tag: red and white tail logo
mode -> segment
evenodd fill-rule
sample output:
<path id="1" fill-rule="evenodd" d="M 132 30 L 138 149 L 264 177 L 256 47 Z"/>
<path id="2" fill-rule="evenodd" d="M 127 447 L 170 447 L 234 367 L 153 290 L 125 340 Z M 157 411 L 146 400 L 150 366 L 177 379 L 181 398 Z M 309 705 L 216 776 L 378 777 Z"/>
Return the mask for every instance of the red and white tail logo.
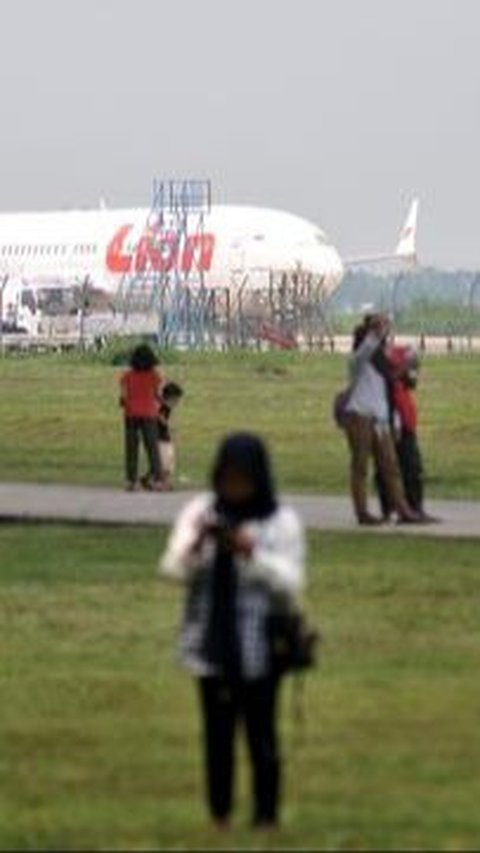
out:
<path id="1" fill-rule="evenodd" d="M 416 256 L 416 239 L 418 212 L 419 200 L 415 197 L 411 205 L 395 251 L 395 255 L 401 257 L 414 259 Z"/>

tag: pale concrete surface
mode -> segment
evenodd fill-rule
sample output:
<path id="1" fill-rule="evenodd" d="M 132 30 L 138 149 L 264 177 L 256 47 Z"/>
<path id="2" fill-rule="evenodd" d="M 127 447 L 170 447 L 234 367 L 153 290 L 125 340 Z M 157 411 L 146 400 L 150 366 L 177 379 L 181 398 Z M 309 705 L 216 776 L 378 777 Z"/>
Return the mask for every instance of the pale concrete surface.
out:
<path id="1" fill-rule="evenodd" d="M 0 521 L 48 521 L 132 525 L 167 525 L 171 523 L 180 508 L 194 493 L 185 491 L 164 494 L 142 493 L 129 494 L 117 489 L 62 485 L 53 485 L 2 483 L 0 487 Z M 403 535 L 419 535 L 435 537 L 467 537 L 480 538 L 480 502 L 466 501 L 432 501 L 427 505 L 430 512 L 441 519 L 441 523 L 423 526 L 403 526 L 391 525 L 373 530 L 381 535 L 396 533 Z M 372 532 L 371 528 L 359 528 L 354 522 L 349 500 L 343 497 L 299 495 L 285 495 L 284 500 L 294 506 L 310 529 L 330 531 L 363 532 Z"/>

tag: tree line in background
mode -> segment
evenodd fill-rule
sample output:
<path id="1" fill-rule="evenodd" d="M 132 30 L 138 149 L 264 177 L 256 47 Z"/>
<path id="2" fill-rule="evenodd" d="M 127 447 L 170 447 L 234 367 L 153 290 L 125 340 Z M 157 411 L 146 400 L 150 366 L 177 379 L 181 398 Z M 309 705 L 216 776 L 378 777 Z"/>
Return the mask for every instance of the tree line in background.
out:
<path id="1" fill-rule="evenodd" d="M 480 335 L 480 274 L 464 270 L 448 271 L 431 268 L 420 268 L 402 273 L 392 273 L 385 275 L 376 275 L 370 270 L 348 271 L 339 289 L 329 301 L 329 314 L 336 332 L 350 330 L 353 319 L 371 309 L 385 312 L 393 317 L 398 331 L 403 333 L 460 336 Z"/>

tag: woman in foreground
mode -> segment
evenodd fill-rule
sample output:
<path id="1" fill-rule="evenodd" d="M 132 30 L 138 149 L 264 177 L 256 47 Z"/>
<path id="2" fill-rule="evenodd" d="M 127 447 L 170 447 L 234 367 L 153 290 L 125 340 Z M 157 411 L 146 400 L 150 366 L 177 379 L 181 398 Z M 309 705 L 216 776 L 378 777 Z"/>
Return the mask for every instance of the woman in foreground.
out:
<path id="1" fill-rule="evenodd" d="M 182 511 L 175 525 L 161 564 L 162 574 L 186 584 L 186 602 L 180 643 L 181 659 L 197 679 L 203 727 L 208 803 L 213 820 L 219 827 L 228 828 L 233 805 L 234 743 L 238 722 L 244 722 L 252 770 L 253 792 L 253 825 L 260 828 L 275 827 L 279 817 L 281 770 L 277 728 L 277 705 L 280 677 L 273 671 L 268 631 L 268 619 L 276 594 L 296 598 L 304 583 L 304 534 L 295 512 L 277 501 L 267 451 L 261 440 L 253 435 L 240 433 L 229 437 L 220 446 L 212 475 L 212 493 L 194 498 Z"/>

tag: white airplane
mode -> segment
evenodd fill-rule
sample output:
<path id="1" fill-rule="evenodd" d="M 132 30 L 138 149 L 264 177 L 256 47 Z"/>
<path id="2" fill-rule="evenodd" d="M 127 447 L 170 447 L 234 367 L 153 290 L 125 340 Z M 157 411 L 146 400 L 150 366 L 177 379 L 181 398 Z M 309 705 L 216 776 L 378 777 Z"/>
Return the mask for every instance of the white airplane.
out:
<path id="1" fill-rule="evenodd" d="M 274 271 L 291 272 L 301 270 L 321 278 L 323 296 L 330 296 L 338 287 L 348 266 L 392 260 L 409 261 L 414 260 L 418 201 L 414 199 L 396 249 L 391 255 L 383 254 L 370 258 L 342 261 L 338 251 L 319 227 L 304 219 L 285 212 L 248 206 L 213 206 L 205 217 L 202 231 L 192 228 L 179 242 L 177 234 L 166 226 L 161 229 L 151 224 L 151 212 L 145 208 L 108 210 L 103 204 L 99 210 L 0 214 L 0 288 L 3 280 L 3 316 L 19 298 L 19 290 L 29 288 L 30 300 L 46 291 L 54 292 L 77 285 L 87 277 L 92 287 L 113 295 L 124 277 L 140 277 L 151 273 L 179 271 L 194 282 L 200 271 L 207 287 L 235 287 L 235 273 L 241 272 L 247 288 L 261 272 Z"/>

